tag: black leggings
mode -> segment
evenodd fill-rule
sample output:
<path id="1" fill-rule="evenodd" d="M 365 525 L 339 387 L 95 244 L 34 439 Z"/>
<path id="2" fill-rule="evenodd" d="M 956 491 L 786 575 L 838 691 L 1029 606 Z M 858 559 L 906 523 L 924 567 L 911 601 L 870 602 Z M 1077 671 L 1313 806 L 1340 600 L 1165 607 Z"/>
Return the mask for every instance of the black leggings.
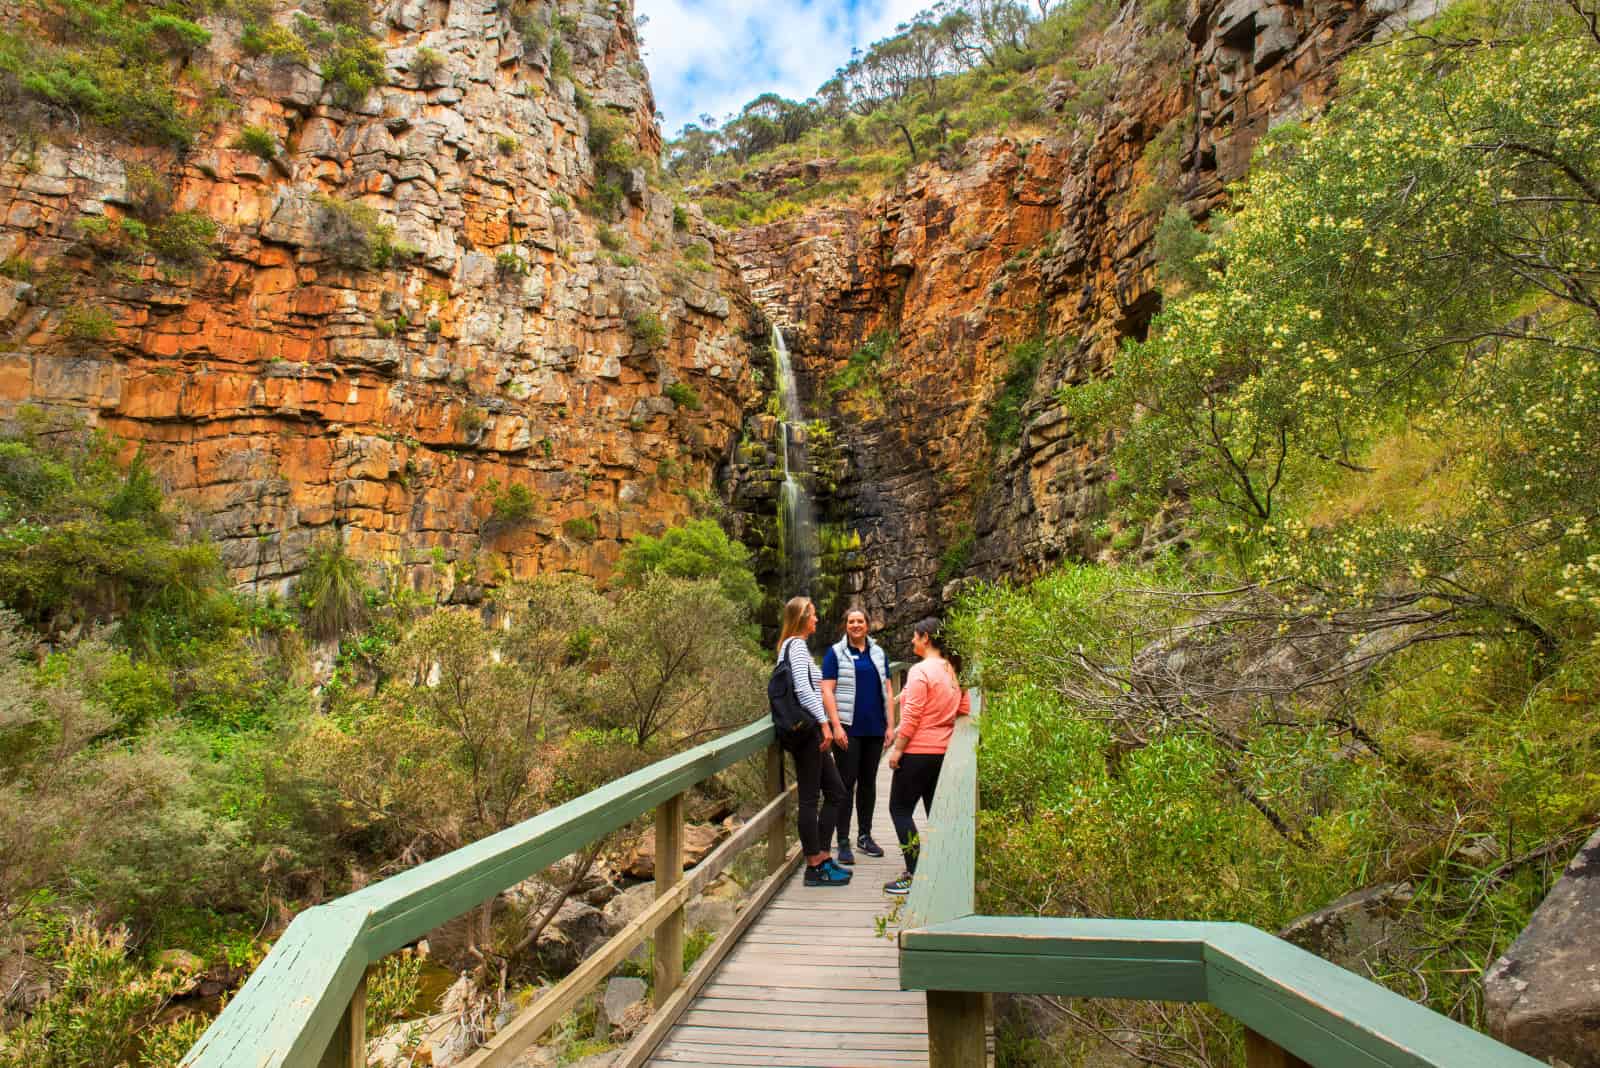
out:
<path id="1" fill-rule="evenodd" d="M 890 789 L 889 812 L 904 854 L 907 871 L 914 873 L 917 865 L 918 852 L 917 831 L 913 818 L 917 802 L 921 800 L 926 812 L 931 812 L 936 787 L 944 758 L 944 754 L 903 753 L 899 766 L 894 772 Z"/>
<path id="2" fill-rule="evenodd" d="M 826 753 L 819 750 L 821 739 L 820 727 L 814 726 L 786 745 L 794 759 L 796 779 L 798 787 L 798 834 L 806 857 L 829 851 L 838 814 L 844 807 L 846 795 L 831 751 Z"/>
<path id="3" fill-rule="evenodd" d="M 876 802 L 876 780 L 885 742 L 883 736 L 853 737 L 848 738 L 848 748 L 842 751 L 835 751 L 835 760 L 843 784 L 844 802 L 839 811 L 837 823 L 837 838 L 841 845 L 849 845 L 851 822 L 851 802 L 853 796 L 860 834 L 870 835 L 872 818 Z"/>

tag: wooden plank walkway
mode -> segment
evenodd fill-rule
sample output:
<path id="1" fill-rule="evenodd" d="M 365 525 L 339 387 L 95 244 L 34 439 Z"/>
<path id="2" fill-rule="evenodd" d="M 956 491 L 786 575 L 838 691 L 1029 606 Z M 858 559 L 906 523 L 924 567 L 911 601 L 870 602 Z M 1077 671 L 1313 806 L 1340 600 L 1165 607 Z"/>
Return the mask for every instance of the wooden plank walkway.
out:
<path id="1" fill-rule="evenodd" d="M 647 1063 L 656 1066 L 792 1066 L 796 1068 L 904 1068 L 928 1064 L 926 1003 L 922 991 L 899 991 L 896 928 L 891 924 L 880 938 L 876 919 L 889 915 L 897 899 L 883 893 L 882 885 L 902 872 L 903 864 L 887 810 L 890 771 L 885 762 L 880 769 L 872 835 L 887 853 L 881 860 L 856 853 L 855 879 L 845 888 L 805 887 L 798 869 L 732 949 Z"/>

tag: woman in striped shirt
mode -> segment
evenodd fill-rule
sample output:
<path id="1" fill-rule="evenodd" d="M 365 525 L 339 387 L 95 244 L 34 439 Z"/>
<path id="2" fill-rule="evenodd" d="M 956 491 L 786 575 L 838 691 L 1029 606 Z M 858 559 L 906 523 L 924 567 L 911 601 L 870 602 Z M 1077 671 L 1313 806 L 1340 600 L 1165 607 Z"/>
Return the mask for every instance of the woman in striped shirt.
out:
<path id="1" fill-rule="evenodd" d="M 836 716 L 826 710 L 820 691 L 821 674 L 805 641 L 817 629 L 816 608 L 807 597 L 794 597 L 785 604 L 778 650 L 779 663 L 787 662 L 795 695 L 815 722 L 812 728 L 783 739 L 784 747 L 793 755 L 798 791 L 798 834 L 806 857 L 805 886 L 840 886 L 848 884 L 852 873 L 835 863 L 830 851 L 838 814 L 844 802 L 844 788 L 830 750 L 848 745 L 848 739 Z"/>

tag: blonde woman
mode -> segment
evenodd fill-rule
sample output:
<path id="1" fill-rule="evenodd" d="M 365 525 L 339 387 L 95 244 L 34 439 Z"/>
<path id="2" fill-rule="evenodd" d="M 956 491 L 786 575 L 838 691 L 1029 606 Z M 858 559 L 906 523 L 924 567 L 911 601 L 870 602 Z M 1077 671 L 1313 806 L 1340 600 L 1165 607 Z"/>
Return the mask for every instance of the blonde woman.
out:
<path id="1" fill-rule="evenodd" d="M 844 802 L 844 789 L 830 750 L 848 745 L 848 739 L 836 716 L 824 706 L 820 688 L 821 674 L 805 641 L 815 632 L 817 621 L 815 607 L 807 597 L 792 597 L 784 607 L 778 650 L 778 663 L 787 664 L 796 698 L 814 721 L 812 728 L 783 739 L 783 744 L 793 757 L 798 788 L 798 834 L 806 858 L 805 886 L 842 886 L 848 884 L 852 874 L 834 862 L 830 849 L 838 813 Z"/>

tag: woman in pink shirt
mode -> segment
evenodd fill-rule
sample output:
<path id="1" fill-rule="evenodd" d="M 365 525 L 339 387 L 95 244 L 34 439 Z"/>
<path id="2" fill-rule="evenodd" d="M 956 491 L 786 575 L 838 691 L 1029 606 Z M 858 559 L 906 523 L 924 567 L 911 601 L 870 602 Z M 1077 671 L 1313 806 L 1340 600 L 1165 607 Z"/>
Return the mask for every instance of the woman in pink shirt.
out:
<path id="1" fill-rule="evenodd" d="M 936 785 L 957 717 L 970 713 L 970 701 L 958 681 L 959 659 L 948 650 L 939 620 L 929 617 L 914 625 L 913 652 L 921 659 L 909 670 L 900 698 L 900 721 L 887 762 L 893 770 L 888 809 L 905 857 L 906 872 L 883 887 L 888 894 L 901 895 L 909 893 L 918 858 L 917 830 L 913 818 L 917 800 L 922 800 L 925 812 L 931 811 Z"/>

